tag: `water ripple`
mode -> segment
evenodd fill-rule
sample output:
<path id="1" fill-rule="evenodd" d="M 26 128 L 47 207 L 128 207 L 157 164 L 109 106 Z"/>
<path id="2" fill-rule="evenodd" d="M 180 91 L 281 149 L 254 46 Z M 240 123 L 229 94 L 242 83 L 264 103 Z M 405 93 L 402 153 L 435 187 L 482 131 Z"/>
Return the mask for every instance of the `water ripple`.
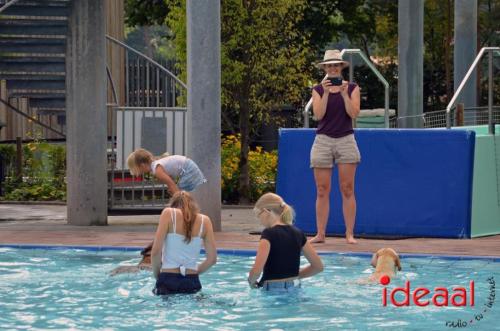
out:
<path id="1" fill-rule="evenodd" d="M 356 281 L 372 272 L 368 258 L 337 255 L 323 257 L 326 267 L 324 272 L 302 282 L 302 289 L 287 295 L 267 293 L 249 289 L 246 278 L 255 257 L 219 255 L 219 263 L 208 272 L 200 276 L 203 288 L 200 293 L 193 295 L 180 295 L 163 298 L 154 296 L 151 291 L 155 281 L 148 272 L 109 277 L 108 273 L 118 265 L 133 265 L 139 261 L 137 252 L 92 252 L 81 250 L 34 250 L 0 249 L 0 329 L 53 329 L 146 330 L 153 329 L 186 330 L 200 329 L 213 330 L 290 330 L 349 329 L 357 330 L 393 328 L 398 329 L 441 329 L 446 321 L 472 316 L 476 311 L 468 307 L 451 307 L 443 308 L 430 306 L 423 309 L 414 306 L 399 308 L 381 306 L 382 287 L 378 284 L 358 285 Z M 402 285 L 408 280 L 417 285 L 432 288 L 439 285 L 468 287 L 468 282 L 473 276 L 476 281 L 476 305 L 483 305 L 488 293 L 487 277 L 494 276 L 500 280 L 500 263 L 480 261 L 454 261 L 437 259 L 403 258 L 403 271 L 391 281 L 389 289 Z M 500 313 L 499 304 L 480 322 L 481 328 L 494 330 L 497 326 L 494 316 Z"/>

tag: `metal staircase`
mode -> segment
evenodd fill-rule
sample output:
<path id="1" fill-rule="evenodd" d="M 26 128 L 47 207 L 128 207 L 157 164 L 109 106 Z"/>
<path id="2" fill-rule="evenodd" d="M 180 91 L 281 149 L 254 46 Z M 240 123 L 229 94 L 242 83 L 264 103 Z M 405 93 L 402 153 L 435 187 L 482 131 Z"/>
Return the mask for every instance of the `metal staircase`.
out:
<path id="1" fill-rule="evenodd" d="M 6 81 L 8 103 L 14 98 L 27 98 L 28 109 L 21 110 L 40 120 L 44 117 L 57 117 L 57 123 L 49 123 L 64 132 L 65 112 L 65 58 L 69 8 L 72 0 L 26 0 L 14 1 L 0 0 L 0 8 L 6 7 L 0 14 L 0 80 Z"/>
<path id="2" fill-rule="evenodd" d="M 134 179 L 130 175 L 125 163 L 126 157 L 130 152 L 139 147 L 158 148 L 157 155 L 167 151 L 173 154 L 185 154 L 186 146 L 185 131 L 187 107 L 178 100 L 187 93 L 186 86 L 171 70 L 115 38 L 107 36 L 107 49 L 108 101 L 107 105 L 108 123 L 108 158 L 109 208 L 115 210 L 157 210 L 165 206 L 168 194 L 164 186 L 147 178 Z M 28 137 L 23 133 L 32 129 L 34 122 L 46 131 L 42 138 L 61 138 L 65 135 L 66 93 L 66 46 L 72 0 L 0 0 L 0 123 L 2 112 L 8 115 L 6 121 L 10 128 L 8 141 L 18 136 Z M 174 63 L 164 64 L 171 68 Z M 147 134 L 151 131 L 157 135 Z M 20 125 L 21 120 L 26 124 Z M 112 73 L 114 68 L 116 76 Z"/>

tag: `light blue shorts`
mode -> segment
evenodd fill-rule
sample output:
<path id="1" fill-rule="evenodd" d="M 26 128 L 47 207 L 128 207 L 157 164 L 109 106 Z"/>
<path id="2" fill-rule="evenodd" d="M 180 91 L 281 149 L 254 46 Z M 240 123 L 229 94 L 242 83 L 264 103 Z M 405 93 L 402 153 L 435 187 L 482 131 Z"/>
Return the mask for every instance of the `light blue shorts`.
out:
<path id="1" fill-rule="evenodd" d="M 189 191 L 187 192 L 193 191 L 200 185 L 207 181 L 203 174 L 195 162 L 188 158 L 184 164 L 181 172 L 179 176 L 179 180 L 177 184 L 180 190 Z"/>
<path id="2" fill-rule="evenodd" d="M 301 286 L 300 280 L 297 279 L 293 280 L 284 281 L 268 282 L 264 282 L 262 289 L 266 291 L 284 291 L 286 292 L 296 290 L 300 288 Z"/>

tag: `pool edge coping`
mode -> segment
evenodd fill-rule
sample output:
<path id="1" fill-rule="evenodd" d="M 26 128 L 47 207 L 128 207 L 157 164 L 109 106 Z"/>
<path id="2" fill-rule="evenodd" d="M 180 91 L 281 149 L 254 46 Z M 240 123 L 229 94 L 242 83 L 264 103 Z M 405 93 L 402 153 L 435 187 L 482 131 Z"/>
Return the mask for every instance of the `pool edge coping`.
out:
<path id="1" fill-rule="evenodd" d="M 8 244 L 0 244 L 0 248 L 38 249 L 77 249 L 91 251 L 105 251 L 109 250 L 120 251 L 139 251 L 143 249 L 143 246 L 115 246 L 93 245 L 58 245 L 36 244 Z M 438 258 L 452 260 L 491 260 L 495 262 L 500 262 L 500 256 L 476 255 L 460 255 L 438 254 L 414 253 L 402 253 L 398 255 L 403 258 Z M 240 249 L 217 249 L 217 252 L 221 254 L 247 256 L 251 256 L 256 254 L 256 250 Z M 370 257 L 374 254 L 371 252 L 333 252 L 319 251 L 318 254 L 323 256 L 334 255 L 340 255 L 358 257 Z"/>

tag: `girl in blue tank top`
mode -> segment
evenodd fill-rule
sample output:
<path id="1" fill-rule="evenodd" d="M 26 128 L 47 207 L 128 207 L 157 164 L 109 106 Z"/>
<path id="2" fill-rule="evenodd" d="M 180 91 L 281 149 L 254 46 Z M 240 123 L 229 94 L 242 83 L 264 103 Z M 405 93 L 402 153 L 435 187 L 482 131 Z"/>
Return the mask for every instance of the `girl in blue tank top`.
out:
<path id="1" fill-rule="evenodd" d="M 189 192 L 193 191 L 200 185 L 207 181 L 196 163 L 187 157 L 180 155 L 169 155 L 166 153 L 162 158 L 156 158 L 148 151 L 142 148 L 136 150 L 127 157 L 127 162 L 130 172 L 133 176 L 139 176 L 147 173 L 151 173 L 161 182 L 167 185 L 169 192 L 173 194 L 181 190 Z"/>

